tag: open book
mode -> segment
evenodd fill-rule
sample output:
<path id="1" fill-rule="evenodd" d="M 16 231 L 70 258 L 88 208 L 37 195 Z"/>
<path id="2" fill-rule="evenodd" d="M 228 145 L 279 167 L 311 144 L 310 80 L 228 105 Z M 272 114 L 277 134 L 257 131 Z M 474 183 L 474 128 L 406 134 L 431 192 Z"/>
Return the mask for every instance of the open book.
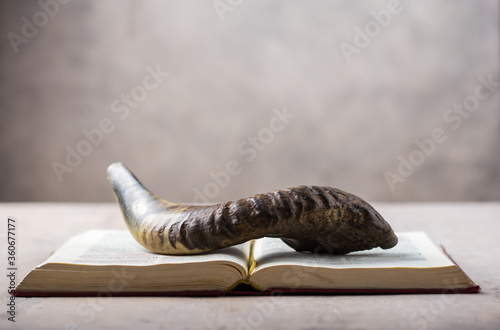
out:
<path id="1" fill-rule="evenodd" d="M 399 241 L 397 246 L 389 250 L 376 249 L 351 253 L 347 255 L 317 255 L 310 253 L 297 252 L 277 238 L 265 238 L 201 255 L 173 256 L 154 254 L 141 247 L 127 231 L 113 230 L 91 230 L 72 238 L 44 262 L 29 273 L 16 288 L 14 295 L 21 296 L 108 295 L 185 295 L 266 294 L 291 292 L 296 293 L 403 293 L 479 292 L 479 288 L 468 277 L 450 258 L 433 244 L 424 232 L 398 233 Z"/>

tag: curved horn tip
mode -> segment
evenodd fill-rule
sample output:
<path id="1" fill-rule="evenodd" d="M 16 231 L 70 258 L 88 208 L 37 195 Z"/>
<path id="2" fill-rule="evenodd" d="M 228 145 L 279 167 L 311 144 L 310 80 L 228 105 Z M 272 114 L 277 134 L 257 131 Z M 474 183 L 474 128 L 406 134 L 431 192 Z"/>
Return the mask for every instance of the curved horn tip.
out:
<path id="1" fill-rule="evenodd" d="M 109 165 L 106 171 L 107 176 L 108 180 L 112 182 L 115 181 L 119 180 L 120 177 L 126 174 L 131 174 L 131 172 L 123 163 L 119 162 L 116 162 Z"/>
<path id="2" fill-rule="evenodd" d="M 110 164 L 107 168 L 107 172 L 108 174 L 113 171 L 119 168 L 125 168 L 125 167 L 122 162 L 117 162 Z"/>

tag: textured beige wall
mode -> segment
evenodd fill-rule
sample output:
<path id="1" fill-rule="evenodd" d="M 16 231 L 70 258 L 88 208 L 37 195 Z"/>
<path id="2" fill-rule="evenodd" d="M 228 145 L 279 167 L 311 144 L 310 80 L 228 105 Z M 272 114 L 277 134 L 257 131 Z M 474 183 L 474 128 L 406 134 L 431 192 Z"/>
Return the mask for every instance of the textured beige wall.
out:
<path id="1" fill-rule="evenodd" d="M 500 198 L 499 28 L 498 1 L 242 1 L 232 7 L 227 0 L 214 1 L 0 1 L 0 201 L 113 201 L 113 196 L 104 175 L 108 164 L 121 160 L 156 194 L 177 202 L 192 202 L 198 189 L 209 201 L 231 200 L 270 190 L 304 184 L 328 185 L 344 189 L 372 201 L 467 200 L 496 200 Z M 85 154 L 80 160 L 68 155 L 70 149 Z M 415 139 L 424 144 L 427 154 L 420 151 Z"/>

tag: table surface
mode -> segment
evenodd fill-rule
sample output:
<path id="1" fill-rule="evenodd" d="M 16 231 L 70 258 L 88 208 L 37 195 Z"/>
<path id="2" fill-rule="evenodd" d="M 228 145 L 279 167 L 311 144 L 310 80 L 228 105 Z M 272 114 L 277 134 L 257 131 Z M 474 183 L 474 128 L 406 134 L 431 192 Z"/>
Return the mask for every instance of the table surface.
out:
<path id="1" fill-rule="evenodd" d="M 127 297 L 15 298 L 16 314 L 15 323 L 8 321 L 6 311 L 9 300 L 7 270 L 7 217 L 16 219 L 16 283 L 70 237 L 88 229 L 126 229 L 117 204 L 107 203 L 94 204 L 58 203 L 0 203 L 0 214 L 3 225 L 0 231 L 2 264 L 5 275 L 0 276 L 2 308 L 0 329 L 96 329 L 100 328 L 145 329 L 257 329 L 261 328 L 284 329 L 449 329 L 500 329 L 500 226 L 500 203 L 408 203 L 402 204 L 372 203 L 396 231 L 425 231 L 435 243 L 443 245 L 458 264 L 483 290 L 478 294 L 352 295 L 257 297 Z"/>

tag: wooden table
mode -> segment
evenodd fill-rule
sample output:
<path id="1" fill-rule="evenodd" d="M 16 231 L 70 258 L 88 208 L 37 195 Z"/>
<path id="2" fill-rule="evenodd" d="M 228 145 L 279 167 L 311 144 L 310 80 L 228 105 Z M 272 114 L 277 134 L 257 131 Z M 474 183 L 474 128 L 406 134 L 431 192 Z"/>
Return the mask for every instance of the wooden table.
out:
<path id="1" fill-rule="evenodd" d="M 186 297 L 47 298 L 15 298 L 16 312 L 15 323 L 8 321 L 6 311 L 8 302 L 7 227 L 8 216 L 16 219 L 16 279 L 17 283 L 33 268 L 45 260 L 51 252 L 73 235 L 92 228 L 126 229 L 116 204 L 0 203 L 2 226 L 0 231 L 2 264 L 4 275 L 0 276 L 2 309 L 0 329 L 94 329 L 98 328 L 143 329 L 252 329 L 256 328 L 289 329 L 328 329 L 500 329 L 500 203 L 427 203 L 395 204 L 373 203 L 391 224 L 395 231 L 425 230 L 434 242 L 443 245 L 455 260 L 474 281 L 483 288 L 480 294 L 445 295 L 362 295 L 253 297 L 190 298 Z"/>

